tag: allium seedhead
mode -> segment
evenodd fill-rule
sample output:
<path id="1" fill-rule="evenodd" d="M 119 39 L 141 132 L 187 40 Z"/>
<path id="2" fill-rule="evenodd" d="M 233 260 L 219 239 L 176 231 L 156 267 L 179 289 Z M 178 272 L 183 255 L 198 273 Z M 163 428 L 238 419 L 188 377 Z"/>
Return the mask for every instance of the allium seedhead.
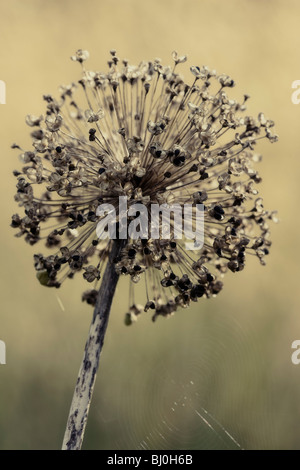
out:
<path id="1" fill-rule="evenodd" d="M 98 237 L 96 230 L 101 217 L 97 211 L 99 204 L 110 204 L 117 213 L 117 233 L 120 229 L 119 197 L 127 197 L 128 205 L 141 204 L 149 210 L 152 204 L 204 204 L 204 245 L 200 250 L 186 251 L 183 239 L 177 239 L 173 228 L 172 239 L 143 237 L 136 239 L 128 238 L 115 264 L 118 273 L 129 277 L 133 288 L 143 276 L 145 283 L 145 306 L 136 305 L 133 290 L 126 319 L 128 325 L 143 311 L 153 311 L 153 320 L 159 315 L 168 316 L 179 307 L 185 307 L 202 297 L 208 298 L 219 293 L 223 286 L 220 278 L 229 270 L 236 272 L 243 270 L 247 254 L 256 254 L 262 265 L 271 245 L 268 220 L 276 218 L 275 212 L 266 212 L 256 186 L 262 181 L 254 166 L 262 157 L 255 152 L 257 142 L 265 138 L 274 143 L 278 138 L 272 131 L 274 123 L 261 113 L 255 118 L 246 115 L 247 94 L 240 103 L 228 95 L 235 83 L 230 77 L 205 67 L 191 66 L 192 79 L 189 85 L 176 70 L 187 58 L 173 51 L 174 66 L 163 66 L 159 59 L 133 66 L 126 60 L 120 62 L 115 50 L 111 51 L 108 71 L 103 73 L 86 70 L 83 63 L 89 56 L 87 51 L 79 50 L 71 58 L 82 65 L 82 76 L 78 83 L 60 87 L 59 99 L 45 94 L 46 111 L 44 116 L 26 116 L 26 123 L 32 130 L 32 150 L 21 152 L 22 170 L 14 172 L 18 180 L 15 199 L 25 212 L 24 217 L 14 214 L 11 225 L 32 245 L 43 241 L 51 251 L 49 255 L 36 254 L 33 261 L 42 285 L 59 287 L 63 281 L 80 271 L 87 282 L 94 285 L 81 298 L 91 305 L 95 305 L 102 267 L 106 263 L 114 240 Z"/>

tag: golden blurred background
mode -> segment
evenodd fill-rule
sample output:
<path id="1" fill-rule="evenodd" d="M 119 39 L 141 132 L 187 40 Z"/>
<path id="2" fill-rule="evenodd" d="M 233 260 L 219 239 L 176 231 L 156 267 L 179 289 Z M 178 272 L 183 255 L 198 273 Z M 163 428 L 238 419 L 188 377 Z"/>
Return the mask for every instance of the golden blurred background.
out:
<path id="1" fill-rule="evenodd" d="M 231 94 L 238 99 L 245 93 L 251 95 L 248 111 L 255 114 L 261 111 L 276 122 L 276 130 L 280 138 L 278 143 L 261 145 L 264 157 L 260 170 L 264 180 L 260 189 L 267 208 L 278 209 L 281 223 L 272 227 L 273 248 L 266 267 L 261 267 L 256 259 L 250 259 L 243 273 L 226 275 L 224 289 L 216 299 L 202 301 L 168 319 L 159 318 L 155 324 L 146 313 L 130 329 L 124 326 L 124 300 L 127 296 L 128 280 L 121 280 L 113 306 L 84 443 L 85 449 L 300 449 L 300 367 L 291 363 L 291 342 L 300 338 L 298 220 L 300 185 L 300 105 L 291 104 L 292 82 L 300 78 L 300 36 L 299 27 L 300 5 L 297 0 L 99 0 L 12 0 L 0 3 L 0 79 L 7 83 L 7 103 L 0 106 L 1 209 L 1 296 L 0 339 L 6 342 L 8 364 L 0 366 L 0 449 L 60 449 L 75 383 L 92 314 L 90 307 L 80 303 L 81 291 L 87 287 L 80 278 L 65 284 L 60 290 L 44 289 L 36 280 L 31 254 L 37 251 L 15 237 L 9 225 L 11 215 L 16 212 L 14 169 L 20 167 L 18 152 L 9 148 L 14 141 L 27 148 L 30 141 L 24 119 L 29 112 L 38 115 L 44 111 L 43 93 L 56 93 L 58 86 L 79 79 L 80 68 L 68 58 L 79 48 L 90 50 L 89 68 L 104 70 L 112 47 L 133 63 L 160 57 L 168 65 L 173 49 L 188 55 L 189 65 L 208 65 L 232 76 L 237 84 Z"/>

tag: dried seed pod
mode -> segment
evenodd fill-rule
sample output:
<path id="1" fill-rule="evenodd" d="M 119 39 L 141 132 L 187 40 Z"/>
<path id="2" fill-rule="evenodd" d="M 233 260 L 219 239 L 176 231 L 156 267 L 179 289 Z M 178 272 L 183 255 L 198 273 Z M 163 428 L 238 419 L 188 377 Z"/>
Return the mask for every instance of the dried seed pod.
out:
<path id="1" fill-rule="evenodd" d="M 261 113 L 255 118 L 245 115 L 247 94 L 240 104 L 226 93 L 236 84 L 230 77 L 203 66 L 190 67 L 193 76 L 191 83 L 186 83 L 176 69 L 188 59 L 173 52 L 174 66 L 163 66 L 159 58 L 132 66 L 127 59 L 120 61 L 115 50 L 110 50 L 109 70 L 105 73 L 89 71 L 82 66 L 82 76 L 78 83 L 60 87 L 59 99 L 45 94 L 46 109 L 43 116 L 27 115 L 25 124 L 34 128 L 31 133 L 33 150 L 25 151 L 14 143 L 13 148 L 21 150 L 22 169 L 14 172 L 18 180 L 15 200 L 24 211 L 24 215 L 13 214 L 11 225 L 31 246 L 44 239 L 49 255 L 35 254 L 34 261 L 39 280 L 44 285 L 59 287 L 64 280 L 81 271 L 86 281 L 95 284 L 93 289 L 86 291 L 81 298 L 89 304 L 95 305 L 101 270 L 109 255 L 113 242 L 102 235 L 110 235 L 109 226 L 103 226 L 100 238 L 96 228 L 105 215 L 97 211 L 99 204 L 103 204 L 116 214 L 117 221 L 113 232 L 117 237 L 125 230 L 127 238 L 129 222 L 138 225 L 142 204 L 149 213 L 153 204 L 203 204 L 205 235 L 203 247 L 198 251 L 187 253 L 183 239 L 176 237 L 178 228 L 172 219 L 169 239 L 163 221 L 159 218 L 159 236 L 155 239 L 150 233 L 152 214 L 140 238 L 128 240 L 115 262 L 115 269 L 135 284 L 146 277 L 145 307 L 137 306 L 133 301 L 127 311 L 126 322 L 131 324 L 142 311 L 154 310 L 153 320 L 159 315 L 168 316 L 179 307 L 186 307 L 193 301 L 218 294 L 223 287 L 218 277 L 230 270 L 237 273 L 243 269 L 249 253 L 254 253 L 262 264 L 270 249 L 269 220 L 277 221 L 276 213 L 265 210 L 256 186 L 262 181 L 255 167 L 262 157 L 253 151 L 255 142 L 263 137 L 274 143 L 278 137 L 272 130 L 274 123 Z M 135 204 L 140 206 L 128 220 L 119 213 L 119 197 L 127 197 L 129 209 Z M 89 58 L 88 51 L 78 50 L 71 59 L 81 64 Z"/>

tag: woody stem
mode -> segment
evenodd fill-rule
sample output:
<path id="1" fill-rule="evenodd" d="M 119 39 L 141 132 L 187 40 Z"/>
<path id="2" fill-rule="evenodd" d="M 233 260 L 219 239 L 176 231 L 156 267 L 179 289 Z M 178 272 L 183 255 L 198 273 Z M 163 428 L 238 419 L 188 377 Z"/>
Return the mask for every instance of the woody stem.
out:
<path id="1" fill-rule="evenodd" d="M 124 244 L 124 240 L 112 240 L 112 247 L 97 298 L 92 321 L 85 347 L 83 358 L 79 372 L 75 388 L 63 441 L 62 450 L 80 450 L 82 445 L 90 406 L 100 358 L 112 303 L 119 276 L 116 271 L 114 265 L 114 260 L 119 254 Z"/>

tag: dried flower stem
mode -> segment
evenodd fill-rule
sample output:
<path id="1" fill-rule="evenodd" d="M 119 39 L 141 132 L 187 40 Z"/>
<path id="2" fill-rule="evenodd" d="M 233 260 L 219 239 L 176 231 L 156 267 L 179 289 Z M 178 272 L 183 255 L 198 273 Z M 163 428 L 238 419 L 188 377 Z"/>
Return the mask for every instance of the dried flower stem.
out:
<path id="1" fill-rule="evenodd" d="M 113 262 L 115 257 L 117 257 L 123 245 L 123 241 L 112 241 L 112 247 L 107 265 L 104 273 L 95 308 L 92 322 L 91 324 L 82 362 L 79 372 L 69 414 L 68 420 L 63 442 L 62 450 L 80 450 L 82 445 L 85 429 L 87 422 L 89 409 L 91 401 L 102 349 L 106 330 L 108 323 L 109 315 L 112 302 L 119 276 L 116 271 Z"/>

